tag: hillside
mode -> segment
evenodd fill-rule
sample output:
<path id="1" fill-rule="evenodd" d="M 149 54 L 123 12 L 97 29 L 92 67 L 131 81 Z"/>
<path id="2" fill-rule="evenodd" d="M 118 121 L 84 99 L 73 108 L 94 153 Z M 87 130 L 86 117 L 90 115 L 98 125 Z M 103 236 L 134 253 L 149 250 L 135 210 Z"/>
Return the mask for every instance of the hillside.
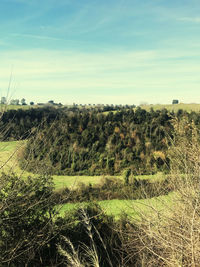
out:
<path id="1" fill-rule="evenodd" d="M 175 112 L 179 112 L 177 111 L 182 110 L 188 112 L 200 112 L 200 104 L 193 103 L 189 104 L 183 103 L 179 103 L 181 104 L 155 104 L 145 105 L 141 105 L 141 108 L 147 110 L 145 111 L 150 111 L 152 108 L 155 112 L 157 110 L 161 110 L 166 109 L 171 112 L 173 111 Z"/>
<path id="2" fill-rule="evenodd" d="M 135 111 L 131 110 L 114 113 L 102 114 L 92 112 L 67 114 L 60 119 L 45 125 L 38 134 L 34 135 L 28 142 L 21 161 L 21 166 L 26 166 L 28 161 L 28 167 L 30 171 L 42 173 L 44 171 L 52 174 L 67 175 L 105 175 L 121 174 L 125 169 L 130 168 L 135 175 L 156 173 L 158 171 L 163 171 L 168 172 L 169 168 L 169 160 L 167 154 L 169 144 L 169 140 L 173 137 L 173 128 L 172 121 L 175 117 L 179 120 L 184 117 L 186 117 L 197 125 L 199 124 L 200 118 L 199 114 L 193 112 L 189 113 L 180 110 L 176 113 L 165 110 L 157 111 L 151 110 L 147 111 L 138 107 Z"/>

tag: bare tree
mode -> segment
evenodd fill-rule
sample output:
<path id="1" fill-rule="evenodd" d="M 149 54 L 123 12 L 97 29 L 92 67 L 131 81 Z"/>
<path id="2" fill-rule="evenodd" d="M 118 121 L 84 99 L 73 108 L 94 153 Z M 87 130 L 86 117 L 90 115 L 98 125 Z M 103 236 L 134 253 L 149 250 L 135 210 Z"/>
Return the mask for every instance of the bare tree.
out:
<path id="1" fill-rule="evenodd" d="M 159 203 L 157 207 L 153 206 L 149 202 L 149 208 L 150 212 L 146 214 L 140 211 L 140 221 L 137 222 L 138 228 L 135 232 L 135 225 L 130 224 L 129 229 L 124 234 L 124 247 L 128 254 L 127 260 L 137 254 L 138 256 L 138 266 L 171 266 L 194 267 L 199 266 L 200 260 L 200 171 L 200 154 L 199 131 L 195 126 L 193 122 L 183 119 L 182 121 L 174 120 L 175 133 L 173 139 L 169 139 L 172 145 L 168 152 L 171 158 L 171 172 L 169 177 L 169 181 L 174 191 L 165 203 L 162 203 L 163 209 Z"/>

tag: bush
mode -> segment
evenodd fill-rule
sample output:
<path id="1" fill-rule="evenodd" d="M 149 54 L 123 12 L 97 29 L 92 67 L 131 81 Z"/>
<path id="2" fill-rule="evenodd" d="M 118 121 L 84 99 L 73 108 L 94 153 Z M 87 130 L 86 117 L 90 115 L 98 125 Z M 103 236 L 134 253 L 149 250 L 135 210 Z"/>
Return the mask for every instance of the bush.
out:
<path id="1" fill-rule="evenodd" d="M 42 251 L 52 237 L 53 231 L 53 217 L 55 213 L 52 195 L 53 185 L 51 178 L 42 176 L 43 177 L 33 178 L 29 177 L 25 180 L 16 176 L 13 174 L 8 175 L 3 173 L 0 177 L 0 261 L 4 267 L 4 265 L 14 264 L 14 266 L 26 266 L 24 265 L 33 266 L 42 266 L 42 262 L 40 260 Z"/>
<path id="2" fill-rule="evenodd" d="M 61 219 L 57 224 L 63 228 L 61 234 L 66 238 L 61 238 L 58 246 L 67 266 L 99 266 L 103 267 L 116 266 L 122 266 L 121 247 L 120 233 L 115 230 L 117 225 L 111 216 L 107 216 L 97 204 L 90 203 L 86 206 L 80 207 L 73 212 L 66 213 L 65 218 Z M 77 265 L 74 263 L 78 263 Z"/>
<path id="3" fill-rule="evenodd" d="M 105 200 L 118 199 L 139 199 L 150 198 L 155 197 L 161 195 L 166 195 L 174 189 L 169 182 L 169 176 L 164 179 L 165 180 L 153 182 L 146 180 L 133 179 L 128 185 L 124 185 L 123 181 L 117 178 L 110 178 L 104 177 L 106 178 L 102 178 L 100 184 L 96 184 L 92 185 L 92 184 L 87 185 L 83 183 L 78 184 L 77 188 L 73 189 L 66 188 L 58 190 L 54 193 L 55 203 L 62 203 L 73 202 L 71 203 L 80 202 L 84 202 Z"/>

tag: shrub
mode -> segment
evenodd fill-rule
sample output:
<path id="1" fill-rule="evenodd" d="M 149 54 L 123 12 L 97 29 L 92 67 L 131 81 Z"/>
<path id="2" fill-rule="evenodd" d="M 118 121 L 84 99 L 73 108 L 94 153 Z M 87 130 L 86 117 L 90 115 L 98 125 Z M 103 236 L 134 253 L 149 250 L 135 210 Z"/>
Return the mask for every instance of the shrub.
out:
<path id="1" fill-rule="evenodd" d="M 14 266 L 26 265 L 30 266 L 43 265 L 40 260 L 42 251 L 52 237 L 53 227 L 54 204 L 52 200 L 52 195 L 53 185 L 52 180 L 48 177 L 43 177 L 33 178 L 29 177 L 25 180 L 16 176 L 13 174 L 2 174 L 0 177 L 0 261 L 4 267 L 4 265 L 14 264 Z"/>
<path id="2" fill-rule="evenodd" d="M 58 225 L 62 225 L 62 234 L 65 238 L 61 238 L 61 239 L 58 245 L 59 246 L 59 250 L 63 256 L 67 265 L 67 266 L 99 266 L 104 267 L 121 266 L 122 260 L 120 253 L 121 244 L 120 235 L 116 230 L 116 224 L 111 216 L 107 216 L 97 204 L 91 203 L 86 206 L 80 207 L 73 212 L 66 213 L 65 218 L 61 219 Z M 96 264 L 93 264 L 95 260 Z M 63 228 L 64 224 L 66 226 Z M 79 264 L 76 265 L 75 262 Z"/>

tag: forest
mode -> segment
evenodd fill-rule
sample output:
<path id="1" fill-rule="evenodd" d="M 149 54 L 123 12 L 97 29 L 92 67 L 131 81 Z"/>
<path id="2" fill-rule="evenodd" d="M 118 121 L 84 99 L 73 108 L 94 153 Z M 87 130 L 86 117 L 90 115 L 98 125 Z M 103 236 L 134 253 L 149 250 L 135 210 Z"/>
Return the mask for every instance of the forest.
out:
<path id="1" fill-rule="evenodd" d="M 47 174 L 70 175 L 114 175 L 122 173 L 125 169 L 130 168 L 134 175 L 149 174 L 157 173 L 158 171 L 169 172 L 170 164 L 167 153 L 170 142 L 170 138 L 173 138 L 173 128 L 172 121 L 175 117 L 180 120 L 184 116 L 198 125 L 200 120 L 200 116 L 196 112 L 189 113 L 179 110 L 176 114 L 165 109 L 158 111 L 150 110 L 149 112 L 140 108 L 106 113 L 92 111 L 88 112 L 72 111 L 68 112 L 54 109 L 47 109 L 23 111 L 16 111 L 15 116 L 11 110 L 7 116 L 15 118 L 10 120 L 5 115 L 2 119 L 2 128 L 4 121 L 10 121 L 9 129 L 6 135 L 6 139 L 20 139 L 29 137 L 26 147 L 22 153 L 21 162 L 21 166 L 27 166 L 28 170 L 34 172 L 42 173 L 43 169 Z"/>

